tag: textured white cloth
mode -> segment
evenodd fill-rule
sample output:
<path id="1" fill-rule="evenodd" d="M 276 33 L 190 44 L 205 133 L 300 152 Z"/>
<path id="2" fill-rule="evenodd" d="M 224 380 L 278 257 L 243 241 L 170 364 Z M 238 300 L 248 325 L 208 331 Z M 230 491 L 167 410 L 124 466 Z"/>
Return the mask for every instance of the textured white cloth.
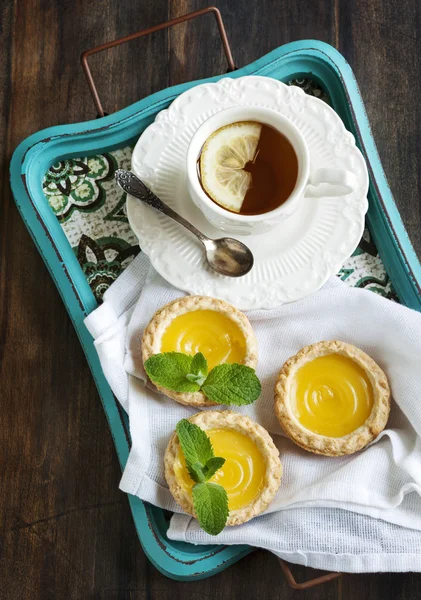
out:
<path id="1" fill-rule="evenodd" d="M 350 571 L 398 571 L 421 570 L 421 315 L 367 291 L 350 289 L 334 279 L 324 288 L 306 299 L 269 311 L 250 311 L 248 315 L 259 343 L 259 362 L 257 373 L 262 383 L 262 395 L 254 405 L 235 409 L 261 423 L 271 434 L 280 451 L 284 472 L 280 490 L 265 514 L 244 525 L 226 529 L 216 538 L 205 534 L 193 519 L 183 514 L 175 514 L 168 533 L 169 538 L 196 543 L 250 544 L 268 549 L 290 561 L 320 568 Z M 324 339 L 338 339 L 353 343 L 369 353 L 386 372 L 391 384 L 394 402 L 388 427 L 369 448 L 351 457 L 332 458 L 316 456 L 301 450 L 282 434 L 273 410 L 273 389 L 276 375 L 284 361 L 304 346 Z M 140 341 L 143 330 L 157 308 L 183 294 L 167 283 L 151 268 L 146 276 L 149 260 L 141 254 L 106 293 L 103 304 L 86 319 L 86 325 L 95 339 L 95 345 L 105 374 L 114 392 L 129 415 L 132 448 L 120 485 L 121 489 L 151 503 L 176 512 L 180 511 L 166 485 L 163 469 L 163 457 L 168 440 L 178 421 L 198 410 L 181 406 L 145 385 L 140 353 Z"/>

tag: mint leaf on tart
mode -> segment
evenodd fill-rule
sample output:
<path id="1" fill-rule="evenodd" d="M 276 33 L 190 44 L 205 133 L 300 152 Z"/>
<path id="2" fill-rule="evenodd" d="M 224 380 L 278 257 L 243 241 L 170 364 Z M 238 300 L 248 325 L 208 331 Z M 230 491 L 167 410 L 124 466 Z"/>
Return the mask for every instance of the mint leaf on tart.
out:
<path id="1" fill-rule="evenodd" d="M 244 365 L 236 364 L 222 364 L 212 369 L 202 386 L 202 390 L 208 399 L 218 404 L 237 405 L 239 406 L 251 404 L 260 396 L 261 390 L 261 384 L 254 370 Z"/>
<path id="2" fill-rule="evenodd" d="M 194 509 L 201 528 L 210 535 L 218 535 L 225 527 L 229 513 L 227 492 L 221 485 L 208 482 L 195 484 L 192 490 L 192 494 Z"/>
<path id="3" fill-rule="evenodd" d="M 214 457 L 214 454 L 211 442 L 205 432 L 198 426 L 183 418 L 176 426 L 176 431 L 183 454 L 190 474 L 190 466 L 195 471 L 199 465 L 202 469 L 210 459 Z M 192 480 L 197 481 L 193 476 Z"/>
<path id="4" fill-rule="evenodd" d="M 203 468 L 202 471 L 205 478 L 205 481 L 211 479 L 214 474 L 224 465 L 225 459 L 221 457 L 213 457 L 208 460 L 206 464 Z"/>
<path id="5" fill-rule="evenodd" d="M 221 457 L 215 457 L 211 442 L 206 433 L 198 426 L 183 418 L 176 426 L 176 431 L 185 460 L 187 469 L 195 484 L 192 489 L 192 497 L 194 509 L 201 527 L 209 534 L 216 535 L 224 528 L 229 514 L 227 493 L 223 487 L 207 481 L 225 464 L 225 459 Z"/>
<path id="6" fill-rule="evenodd" d="M 193 358 L 190 368 L 190 372 L 186 376 L 189 381 L 196 383 L 201 387 L 205 381 L 208 374 L 208 364 L 206 359 L 204 355 L 199 352 Z"/>
<path id="7" fill-rule="evenodd" d="M 247 405 L 257 400 L 261 392 L 261 384 L 254 370 L 247 366 L 239 364 L 222 364 L 215 367 L 208 373 L 208 366 L 207 361 L 203 354 L 199 352 L 193 357 L 184 353 L 174 352 L 167 352 L 152 356 L 144 362 L 145 371 L 152 382 L 161 387 L 177 392 L 195 392 L 202 391 L 209 400 L 217 404 L 234 405 Z"/>
<path id="8" fill-rule="evenodd" d="M 206 481 L 207 479 L 205 474 L 204 473 L 204 469 L 202 464 L 200 463 L 195 463 L 193 464 L 186 464 L 186 466 L 189 472 L 189 474 L 192 480 L 197 483 L 201 483 Z"/>
<path id="9" fill-rule="evenodd" d="M 153 355 L 146 360 L 144 364 L 145 371 L 152 382 L 162 387 L 178 392 L 196 392 L 200 390 L 200 385 L 194 381 L 190 381 L 186 376 L 191 372 L 191 366 L 194 359 L 189 355 L 177 352 L 168 352 L 159 354 Z"/>

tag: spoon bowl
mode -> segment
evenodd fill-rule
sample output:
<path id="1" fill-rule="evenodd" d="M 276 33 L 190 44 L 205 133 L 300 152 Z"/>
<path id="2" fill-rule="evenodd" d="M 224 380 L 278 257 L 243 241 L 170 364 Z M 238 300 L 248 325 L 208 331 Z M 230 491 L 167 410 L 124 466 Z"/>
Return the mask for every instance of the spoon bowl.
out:
<path id="1" fill-rule="evenodd" d="M 213 270 L 222 275 L 233 277 L 240 277 L 245 275 L 252 269 L 254 261 L 253 255 L 249 248 L 244 244 L 236 239 L 226 237 L 214 240 L 208 238 L 204 243 L 206 251 L 206 258 L 209 265 Z"/>

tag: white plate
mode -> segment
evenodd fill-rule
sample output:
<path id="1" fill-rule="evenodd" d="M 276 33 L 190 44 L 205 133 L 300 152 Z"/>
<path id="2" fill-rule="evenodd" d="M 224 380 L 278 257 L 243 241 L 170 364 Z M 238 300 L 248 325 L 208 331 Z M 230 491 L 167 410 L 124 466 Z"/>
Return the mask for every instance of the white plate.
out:
<path id="1" fill-rule="evenodd" d="M 132 169 L 160 198 L 210 237 L 222 237 L 224 233 L 211 226 L 189 197 L 186 185 L 185 158 L 190 139 L 200 124 L 213 114 L 225 108 L 237 105 L 263 106 L 273 109 L 290 119 L 303 134 L 309 147 L 311 167 L 335 167 L 353 171 L 358 182 L 358 188 L 349 195 L 339 197 L 305 198 L 299 210 L 268 234 L 237 238 L 245 242 L 253 252 L 256 261 L 252 271 L 242 278 L 234 279 L 215 274 L 206 264 L 202 247 L 196 239 L 177 223 L 130 196 L 127 200 L 127 213 L 131 227 L 139 239 L 140 247 L 149 257 L 154 267 L 167 281 L 186 292 L 222 298 L 244 310 L 275 307 L 301 298 L 317 290 L 336 272 L 356 248 L 363 233 L 365 214 L 367 210 L 368 173 L 363 156 L 356 146 L 353 135 L 347 131 L 338 115 L 322 101 L 306 94 L 300 89 L 266 77 L 249 76 L 196 86 L 179 96 L 168 109 L 159 113 L 154 123 L 145 130 L 137 143 L 132 156 Z"/>

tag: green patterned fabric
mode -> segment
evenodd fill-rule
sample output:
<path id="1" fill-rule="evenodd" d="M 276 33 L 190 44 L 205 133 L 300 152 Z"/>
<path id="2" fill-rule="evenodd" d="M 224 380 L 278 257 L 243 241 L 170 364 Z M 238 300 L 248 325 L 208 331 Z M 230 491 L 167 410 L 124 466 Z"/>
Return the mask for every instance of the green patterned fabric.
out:
<path id="1" fill-rule="evenodd" d="M 89 157 L 80 157 L 63 160 L 51 166 L 45 175 L 43 183 L 44 192 L 50 206 L 60 223 L 96 298 L 100 303 L 104 293 L 140 251 L 137 239 L 129 226 L 125 208 L 126 194 L 115 184 L 114 173 L 117 168 L 130 169 L 133 147 L 126 146 L 111 152 Z M 391 299 L 397 299 L 376 248 L 372 242 L 368 230 L 366 230 L 358 248 L 339 271 L 338 276 L 350 286 L 365 288 Z M 288 83 L 301 87 L 305 92 L 330 102 L 320 85 L 308 79 L 298 79 Z"/>
<path id="2" fill-rule="evenodd" d="M 114 178 L 115 168 L 129 169 L 133 147 L 127 146 L 109 153 L 90 157 L 79 157 L 62 161 L 51 166 L 43 181 L 43 189 L 50 205 L 62 227 L 71 246 L 85 274 L 87 280 L 97 300 L 101 301 L 103 294 L 140 251 L 137 239 L 130 229 L 125 211 L 126 196 L 116 184 Z"/>

